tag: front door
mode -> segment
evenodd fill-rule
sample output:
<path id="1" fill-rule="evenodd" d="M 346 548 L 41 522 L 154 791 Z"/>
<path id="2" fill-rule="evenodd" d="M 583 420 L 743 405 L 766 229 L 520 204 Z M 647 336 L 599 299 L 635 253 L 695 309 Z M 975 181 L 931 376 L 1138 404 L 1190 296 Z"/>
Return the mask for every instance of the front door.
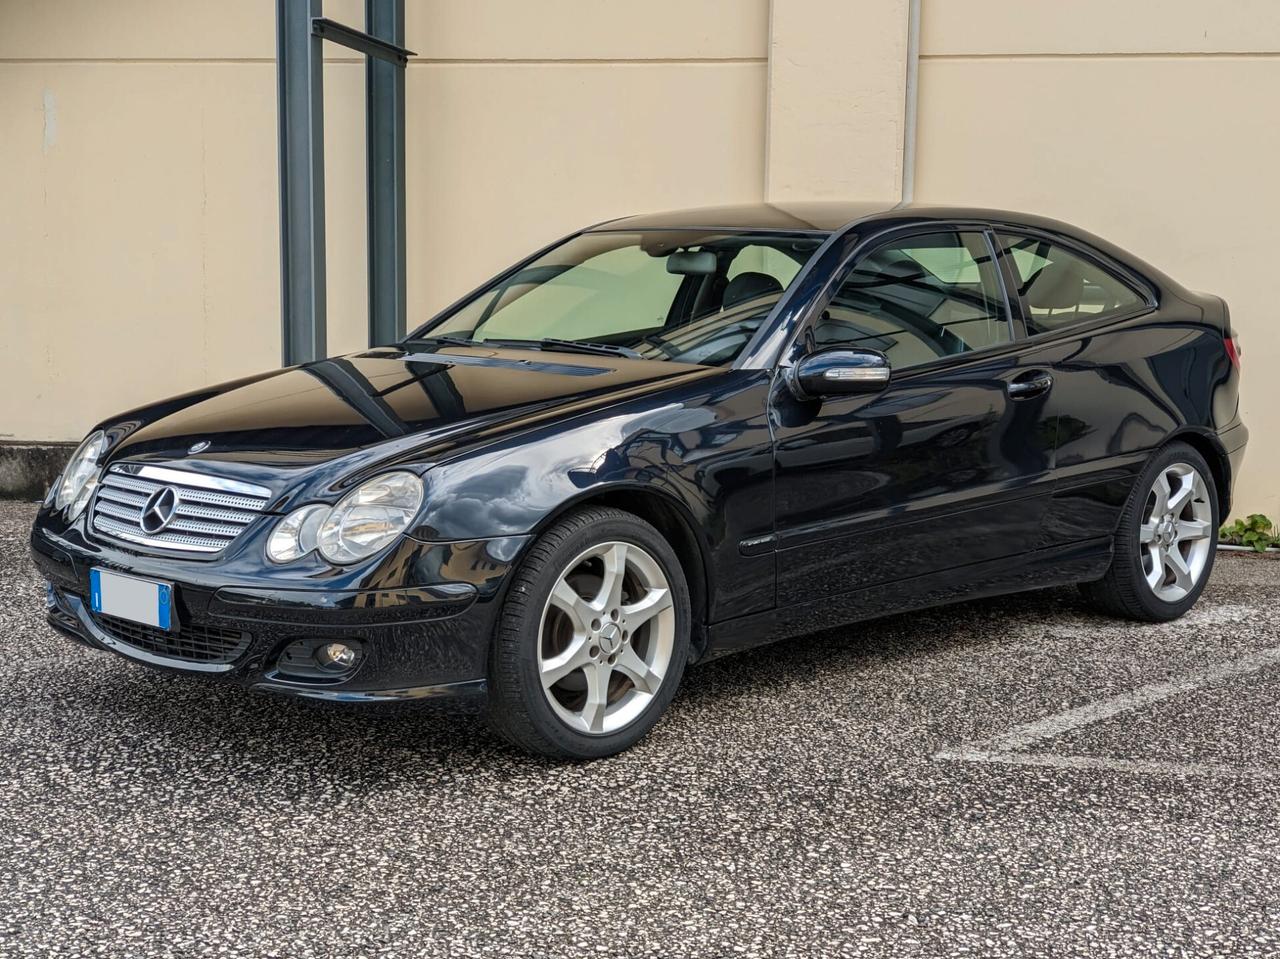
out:
<path id="1" fill-rule="evenodd" d="M 1055 424 L 1045 411 L 1052 380 L 1038 363 L 1040 351 L 1015 340 L 1008 304 L 988 236 L 983 231 L 935 230 L 889 240 L 859 259 L 837 285 L 832 299 L 803 334 L 810 349 L 841 345 L 882 350 L 894 368 L 890 384 L 880 394 L 801 401 L 793 397 L 780 370 L 771 395 L 775 456 L 779 607 L 825 600 L 853 591 L 1007 557 L 1036 548 L 1051 490 Z"/>

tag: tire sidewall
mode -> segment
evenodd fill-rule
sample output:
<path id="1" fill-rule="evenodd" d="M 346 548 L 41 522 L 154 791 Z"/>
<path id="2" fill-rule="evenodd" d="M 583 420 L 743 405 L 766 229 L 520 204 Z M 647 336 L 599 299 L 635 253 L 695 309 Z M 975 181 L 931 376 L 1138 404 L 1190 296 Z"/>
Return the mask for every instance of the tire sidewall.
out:
<path id="1" fill-rule="evenodd" d="M 512 587 L 528 593 L 522 612 L 512 614 L 504 608 L 497 639 L 499 644 L 513 644 L 517 656 L 518 690 L 502 690 L 506 695 L 517 694 L 536 732 L 550 743 L 558 754 L 584 759 L 597 758 L 625 750 L 648 733 L 668 706 L 682 678 L 690 644 L 691 608 L 688 586 L 675 553 L 659 532 L 641 519 L 610 509 L 604 519 L 572 530 L 557 543 L 549 559 L 536 567 L 522 566 Z M 671 589 L 676 625 L 670 664 L 660 689 L 642 713 L 625 728 L 605 735 L 588 735 L 569 728 L 550 705 L 543 690 L 538 665 L 538 652 L 543 614 L 552 589 L 570 561 L 594 545 L 617 540 L 642 548 L 659 563 Z"/>
<path id="2" fill-rule="evenodd" d="M 1201 454 L 1189 445 L 1175 442 L 1166 447 L 1150 460 L 1139 477 L 1115 547 L 1126 554 L 1116 559 L 1126 563 L 1126 571 L 1135 581 L 1135 599 L 1157 620 L 1170 620 L 1181 616 L 1197 602 L 1211 575 L 1215 560 L 1220 522 L 1217 483 L 1211 470 Z M 1210 549 L 1203 572 L 1187 596 L 1172 604 L 1157 597 L 1146 582 L 1141 563 L 1140 528 L 1145 519 L 1146 505 L 1156 479 L 1168 466 L 1180 462 L 1188 464 L 1199 472 L 1208 489 L 1211 513 Z"/>

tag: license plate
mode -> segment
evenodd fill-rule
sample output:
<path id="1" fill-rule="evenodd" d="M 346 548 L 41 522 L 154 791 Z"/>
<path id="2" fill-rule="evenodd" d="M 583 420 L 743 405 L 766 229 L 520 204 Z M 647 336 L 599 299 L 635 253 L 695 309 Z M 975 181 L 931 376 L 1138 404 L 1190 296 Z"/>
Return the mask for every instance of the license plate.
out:
<path id="1" fill-rule="evenodd" d="M 90 597 L 92 611 L 165 630 L 171 629 L 172 585 L 94 568 L 90 577 Z"/>

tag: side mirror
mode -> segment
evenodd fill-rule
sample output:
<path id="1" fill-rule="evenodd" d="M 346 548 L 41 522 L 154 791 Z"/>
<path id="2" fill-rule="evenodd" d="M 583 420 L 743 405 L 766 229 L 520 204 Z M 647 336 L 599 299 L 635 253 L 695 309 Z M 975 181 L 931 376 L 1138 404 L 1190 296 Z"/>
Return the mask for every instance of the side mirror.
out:
<path id="1" fill-rule="evenodd" d="M 800 398 L 813 399 L 827 396 L 877 393 L 884 389 L 891 377 L 891 367 L 884 354 L 876 350 L 834 347 L 811 354 L 803 358 L 793 369 L 792 381 Z"/>

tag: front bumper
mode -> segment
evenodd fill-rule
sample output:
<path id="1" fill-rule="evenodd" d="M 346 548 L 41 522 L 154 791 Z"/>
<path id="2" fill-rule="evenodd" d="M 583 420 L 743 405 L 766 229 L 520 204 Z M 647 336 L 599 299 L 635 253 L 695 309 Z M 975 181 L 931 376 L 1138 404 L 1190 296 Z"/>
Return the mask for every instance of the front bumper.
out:
<path id="1" fill-rule="evenodd" d="M 109 651 L 154 668 L 214 678 L 259 690 L 315 698 L 351 701 L 395 700 L 483 692 L 488 651 L 502 591 L 524 538 L 458 543 L 421 543 L 407 538 L 360 575 L 322 586 L 312 581 L 289 582 L 278 569 L 263 568 L 259 576 L 247 575 L 242 563 L 226 570 L 217 563 L 194 563 L 137 553 L 88 538 L 81 525 L 62 529 L 52 511 L 41 510 L 31 534 L 32 558 L 48 583 L 46 603 L 50 625 L 90 648 Z M 175 625 L 167 632 L 92 613 L 88 599 L 90 569 L 101 568 L 173 584 Z M 350 670 L 331 674 L 315 670 L 300 672 L 281 660 L 284 651 L 344 640 L 358 646 L 361 656 Z"/>

